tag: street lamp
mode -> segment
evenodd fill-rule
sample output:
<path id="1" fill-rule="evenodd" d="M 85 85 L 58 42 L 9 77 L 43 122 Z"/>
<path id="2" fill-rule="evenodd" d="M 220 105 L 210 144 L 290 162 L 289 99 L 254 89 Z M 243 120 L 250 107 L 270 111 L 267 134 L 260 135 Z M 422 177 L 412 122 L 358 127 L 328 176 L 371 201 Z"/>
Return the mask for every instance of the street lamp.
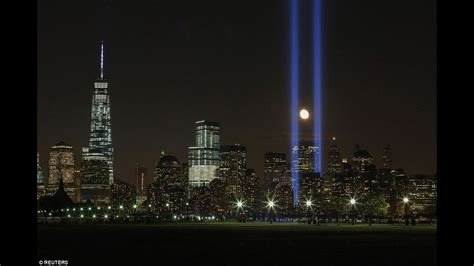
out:
<path id="1" fill-rule="evenodd" d="M 409 225 L 408 216 L 408 209 L 409 205 L 408 207 L 409 199 L 406 197 L 404 197 L 403 200 L 404 204 L 405 220 L 405 225 L 407 226 Z"/>
<path id="2" fill-rule="evenodd" d="M 269 213 L 270 224 L 272 224 L 273 219 L 272 214 L 273 216 L 273 212 L 272 212 L 274 208 L 275 204 L 274 200 L 273 199 L 269 199 L 267 203 L 267 206 Z"/>
<path id="3" fill-rule="evenodd" d="M 237 200 L 237 202 L 235 203 L 237 210 L 237 214 L 239 222 L 242 222 L 243 221 L 242 214 L 244 204 L 242 200 Z"/>
<path id="4" fill-rule="evenodd" d="M 356 200 L 353 198 L 350 199 L 351 208 L 352 224 L 353 225 L 355 224 L 355 220 L 354 222 L 355 216 L 355 208 Z"/>
<path id="5" fill-rule="evenodd" d="M 136 214 L 137 205 L 135 203 L 133 206 L 134 211 L 133 209 L 133 217 L 131 217 L 135 220 L 137 215 Z"/>
<path id="6" fill-rule="evenodd" d="M 189 220 L 189 204 L 187 201 L 185 205 L 186 205 L 186 220 Z"/>
<path id="7" fill-rule="evenodd" d="M 310 210 L 312 210 L 312 206 L 313 204 L 311 200 L 309 198 L 308 201 L 307 199 L 305 203 L 307 210 L 308 225 L 309 224 L 313 223 L 312 222 L 312 219 L 310 217 Z"/>
<path id="8" fill-rule="evenodd" d="M 166 219 L 168 221 L 169 221 L 171 217 L 170 209 L 170 205 L 168 202 L 165 204 L 167 208 Z"/>

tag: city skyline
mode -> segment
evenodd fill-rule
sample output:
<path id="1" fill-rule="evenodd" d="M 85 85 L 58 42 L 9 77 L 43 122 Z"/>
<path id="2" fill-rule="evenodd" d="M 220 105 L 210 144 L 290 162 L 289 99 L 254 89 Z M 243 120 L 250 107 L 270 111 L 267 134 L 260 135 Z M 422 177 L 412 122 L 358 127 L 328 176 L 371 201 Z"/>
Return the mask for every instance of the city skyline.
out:
<path id="1" fill-rule="evenodd" d="M 239 63 L 237 68 L 227 67 L 220 73 L 214 63 L 219 62 L 226 67 L 226 62 L 211 57 L 212 61 L 206 69 L 217 71 L 215 75 L 206 76 L 204 80 L 193 76 L 188 65 L 184 84 L 180 84 L 174 76 L 167 78 L 165 74 L 151 79 L 133 69 L 135 64 L 140 71 L 146 64 L 150 68 L 158 67 L 166 73 L 160 61 L 146 60 L 139 48 L 150 49 L 150 45 L 133 45 L 129 42 L 118 42 L 118 37 L 109 32 L 105 38 L 111 49 L 105 57 L 110 59 L 110 70 L 111 100 L 114 106 L 112 111 L 115 166 L 119 179 L 134 183 L 135 163 L 140 163 L 150 169 L 154 168 L 162 150 L 177 157 L 183 163 L 187 158 L 187 147 L 193 146 L 194 121 L 209 120 L 221 123 L 221 145 L 241 144 L 247 147 L 248 167 L 256 169 L 258 178 L 263 178 L 264 152 L 281 152 L 289 155 L 289 118 L 287 94 L 288 86 L 287 60 L 284 47 L 287 42 L 285 34 L 273 35 L 277 48 L 270 48 L 282 60 L 262 72 L 262 77 L 255 77 L 250 73 L 244 73 L 245 79 L 236 86 L 231 84 L 238 75 L 225 75 L 233 70 L 242 70 L 253 63 L 240 61 L 228 53 L 229 64 Z M 425 73 L 425 79 L 417 80 L 426 87 L 414 92 L 409 89 L 396 94 L 395 89 L 379 88 L 373 84 L 365 92 L 361 90 L 361 78 L 347 77 L 334 86 L 336 79 L 329 73 L 324 91 L 327 96 L 323 132 L 323 170 L 327 165 L 328 144 L 334 135 L 337 139 L 343 158 L 350 157 L 355 145 L 359 144 L 371 153 L 378 167 L 382 166 L 383 147 L 388 144 L 393 148 L 393 166 L 404 168 L 406 172 L 413 174 L 436 173 L 436 115 L 434 98 L 436 91 L 434 81 Z M 61 140 L 73 146 L 76 158 L 81 158 L 80 147 L 87 146 L 87 140 L 90 115 L 90 84 L 96 77 L 98 36 L 86 33 L 87 44 L 81 47 L 66 40 L 56 52 L 58 62 L 68 59 L 68 68 L 59 69 L 41 65 L 51 63 L 46 57 L 57 46 L 50 41 L 67 39 L 67 33 L 51 36 L 41 31 L 41 25 L 47 21 L 39 15 L 38 50 L 39 79 L 38 84 L 38 149 L 41 159 L 41 168 L 46 170 L 45 163 L 49 148 Z M 230 29 L 230 36 L 216 37 L 210 40 L 226 42 L 231 50 L 247 52 L 260 47 L 250 38 L 245 38 L 245 33 L 248 28 Z M 281 6 L 276 6 L 271 16 L 274 20 L 280 16 L 282 25 L 286 24 L 285 11 Z M 279 69 L 275 86 L 265 86 L 265 80 L 273 77 L 268 71 Z M 211 41 L 198 38 L 193 30 L 189 30 L 190 40 L 207 41 L 202 44 L 212 50 Z M 361 101 L 364 95 L 377 93 L 377 97 L 371 97 L 372 101 L 350 106 L 352 101 Z M 200 56 L 192 58 L 180 57 L 178 61 L 197 66 Z M 329 61 L 338 59 L 337 51 L 332 50 L 325 58 Z M 271 54 L 256 49 L 264 54 L 259 57 L 265 65 Z M 197 86 L 199 93 L 188 97 L 182 95 L 194 91 Z M 205 108 L 211 101 L 220 112 L 215 112 L 213 108 Z M 406 79 L 410 77 L 410 71 L 399 70 Z M 372 69 L 370 76 L 378 77 L 382 74 Z M 421 62 L 414 60 L 411 66 L 416 68 Z M 177 35 L 175 41 L 180 44 L 183 36 Z M 387 41 L 381 41 L 378 47 L 386 47 Z M 303 131 L 303 136 L 310 136 L 312 131 Z M 193 100 L 203 101 L 204 105 L 196 105 Z M 258 83 L 263 89 L 251 90 Z M 188 54 L 185 46 L 177 50 Z M 412 110 L 411 117 L 407 117 L 406 109 Z M 130 60 L 131 64 L 120 64 L 125 59 Z M 207 94 L 212 95 L 210 102 L 205 100 Z M 400 86 L 402 82 L 387 79 Z M 344 106 L 341 112 L 334 105 Z M 51 81 L 52 73 L 58 80 Z M 71 50 L 80 56 L 72 56 Z M 171 63 L 170 71 L 176 70 Z M 127 46 L 135 51 L 126 51 Z M 429 67 L 434 72 L 434 63 Z M 330 40 L 334 41 L 338 39 L 333 36 Z M 429 45 L 434 46 L 428 37 Z M 151 74 L 150 69 L 143 72 Z M 238 50 L 243 44 L 245 49 Z M 191 16 L 191 20 L 200 20 Z M 217 78 L 224 73 L 224 78 Z M 383 77 L 380 84 L 385 84 Z M 360 66 L 365 67 L 363 60 Z M 305 83 L 300 81 L 302 88 Z"/>

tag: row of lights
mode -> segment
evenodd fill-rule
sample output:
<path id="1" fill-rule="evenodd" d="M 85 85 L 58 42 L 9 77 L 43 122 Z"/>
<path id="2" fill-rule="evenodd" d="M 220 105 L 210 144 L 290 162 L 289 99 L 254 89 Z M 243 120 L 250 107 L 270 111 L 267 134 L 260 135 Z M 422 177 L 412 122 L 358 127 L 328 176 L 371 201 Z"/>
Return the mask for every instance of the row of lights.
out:
<path id="1" fill-rule="evenodd" d="M 266 205 L 269 209 L 273 209 L 275 205 L 275 201 L 273 200 L 268 200 Z M 235 203 L 237 209 L 241 209 L 245 206 L 244 205 L 243 201 L 239 200 Z M 306 207 L 310 207 L 313 206 L 313 202 L 312 201 L 308 199 L 305 203 Z M 355 199 L 353 198 L 352 197 L 349 201 L 349 202 L 351 205 L 355 205 L 357 203 Z M 405 198 L 404 196 L 403 201 L 405 204 L 409 202 L 409 200 L 406 196 Z"/>
<path id="2" fill-rule="evenodd" d="M 269 209 L 273 209 L 275 206 L 275 201 L 273 200 L 268 200 L 267 205 L 266 205 Z M 244 203 L 241 199 L 236 202 L 237 209 L 243 209 L 244 205 Z M 305 204 L 308 208 L 312 206 L 313 206 L 313 202 L 310 200 L 306 200 Z M 349 202 L 350 202 L 351 205 L 355 205 L 357 203 L 355 199 L 351 198 Z M 404 196 L 403 201 L 405 204 L 409 202 L 409 198 L 405 197 Z M 118 208 L 123 209 L 123 205 L 120 205 Z M 136 209 L 138 205 L 133 205 L 133 208 Z M 169 203 L 166 203 L 166 207 L 169 207 Z M 81 206 L 80 211 L 83 211 L 83 208 Z M 87 210 L 92 210 L 90 206 Z M 69 208 L 65 210 L 69 213 Z M 108 206 L 109 211 L 111 208 L 111 206 Z M 102 208 L 98 207 L 96 208 L 99 210 Z M 190 204 L 186 203 L 186 207 Z M 72 210 L 74 211 L 77 209 L 73 208 Z M 50 217 L 53 213 L 49 213 Z M 151 203 L 149 206 L 151 209 Z M 39 214 L 42 211 L 38 211 Z M 42 212 L 46 213 L 46 210 Z M 63 209 L 61 209 L 62 213 Z M 173 216 L 176 217 L 176 216 L 177 215 Z"/>

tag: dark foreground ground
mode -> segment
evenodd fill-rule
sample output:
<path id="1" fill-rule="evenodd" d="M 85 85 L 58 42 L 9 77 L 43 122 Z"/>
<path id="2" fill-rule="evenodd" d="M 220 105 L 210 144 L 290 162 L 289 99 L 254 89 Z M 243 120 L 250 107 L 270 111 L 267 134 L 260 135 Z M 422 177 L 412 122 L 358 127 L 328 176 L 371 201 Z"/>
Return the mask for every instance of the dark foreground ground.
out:
<path id="1" fill-rule="evenodd" d="M 159 225 L 65 224 L 38 225 L 38 259 L 59 260 L 68 260 L 68 266 L 82 265 L 256 265 L 436 265 L 436 226 L 375 225 L 371 226 L 365 225 L 323 225 L 319 226 L 303 224 L 181 224 Z"/>

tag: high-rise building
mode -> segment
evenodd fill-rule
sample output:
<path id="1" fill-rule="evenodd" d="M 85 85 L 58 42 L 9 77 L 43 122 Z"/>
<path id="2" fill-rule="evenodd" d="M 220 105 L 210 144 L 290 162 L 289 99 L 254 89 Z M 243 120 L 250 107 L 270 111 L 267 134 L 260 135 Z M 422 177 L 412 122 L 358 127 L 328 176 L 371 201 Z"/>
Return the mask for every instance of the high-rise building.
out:
<path id="1" fill-rule="evenodd" d="M 332 192 L 333 197 L 341 199 L 346 199 L 353 198 L 355 193 L 353 187 L 353 183 L 354 179 L 353 176 L 352 166 L 345 157 L 342 160 L 341 169 L 342 173 L 338 174 L 335 174 L 334 178 L 334 182 Z"/>
<path id="2" fill-rule="evenodd" d="M 307 200 L 322 200 L 324 189 L 324 181 L 322 176 L 318 173 L 307 172 L 300 174 L 300 178 L 299 197 L 300 198 L 299 205 L 300 209 L 304 209 L 306 208 L 305 204 Z"/>
<path id="3" fill-rule="evenodd" d="M 189 164 L 187 162 L 183 162 L 181 165 L 181 169 L 182 173 L 181 175 L 183 179 L 185 185 L 187 186 L 189 183 Z"/>
<path id="4" fill-rule="evenodd" d="M 94 203 L 108 203 L 110 200 L 110 190 L 111 188 L 109 182 L 109 166 L 107 157 L 102 154 L 99 150 L 88 150 L 88 152 L 83 152 L 80 174 L 81 192 L 81 201 L 85 202 L 89 200 Z"/>
<path id="5" fill-rule="evenodd" d="M 50 149 L 49 158 L 49 173 L 48 184 L 54 184 L 57 188 L 60 178 L 62 178 L 65 184 L 74 183 L 74 152 L 72 147 L 64 142 L 60 142 L 54 146 Z"/>
<path id="6" fill-rule="evenodd" d="M 74 170 L 74 181 L 77 193 L 76 192 L 76 197 L 75 202 L 80 202 L 81 200 L 81 182 L 80 169 L 76 168 Z"/>
<path id="7" fill-rule="evenodd" d="M 338 183 L 341 179 L 342 173 L 343 172 L 342 167 L 342 162 L 341 158 L 340 149 L 336 143 L 336 138 L 333 136 L 331 144 L 329 148 L 328 157 L 328 165 L 327 170 L 324 174 L 325 186 L 325 190 L 330 194 L 336 187 L 336 179 L 338 179 Z"/>
<path id="8" fill-rule="evenodd" d="M 50 149 L 49 158 L 49 172 L 48 185 L 46 188 L 46 195 L 52 195 L 56 192 L 60 179 L 62 179 L 64 184 L 64 189 L 69 196 L 74 202 L 78 201 L 79 189 L 76 185 L 74 177 L 74 163 L 74 152 L 73 147 L 64 142 L 60 142 L 54 146 Z"/>
<path id="9" fill-rule="evenodd" d="M 175 156 L 162 154 L 162 155 L 156 165 L 155 172 L 155 178 L 154 183 L 155 193 L 159 193 L 162 195 L 156 195 L 153 197 L 155 202 L 153 204 L 158 212 L 170 214 L 183 214 L 185 211 L 185 203 L 187 199 L 186 194 L 184 179 L 182 175 L 181 165 L 178 159 Z"/>
<path id="10" fill-rule="evenodd" d="M 286 153 L 278 153 L 268 152 L 264 155 L 265 161 L 265 165 L 264 170 L 266 187 L 269 188 L 274 186 L 271 184 L 275 184 L 282 182 L 287 182 L 291 183 L 291 173 L 289 172 L 289 168 L 286 159 Z"/>
<path id="11" fill-rule="evenodd" d="M 328 163 L 328 167 L 327 172 L 330 174 L 337 174 L 342 172 L 342 164 L 340 150 L 337 144 L 336 143 L 336 138 L 334 137 L 333 136 L 332 141 L 329 150 Z"/>
<path id="12" fill-rule="evenodd" d="M 220 147 L 220 156 L 219 177 L 225 181 L 226 187 L 226 193 L 228 196 L 233 195 L 238 197 L 242 197 L 242 189 L 243 185 L 242 183 L 246 175 L 246 163 L 247 159 L 246 152 L 246 147 L 239 144 L 235 144 L 233 145 L 224 145 Z"/>
<path id="13" fill-rule="evenodd" d="M 146 190 L 149 182 L 148 181 L 148 169 L 145 167 L 144 167 L 138 163 L 136 163 L 135 172 L 136 184 L 137 194 L 139 195 L 146 194 Z"/>
<path id="14" fill-rule="evenodd" d="M 355 151 L 352 158 L 353 184 L 353 189 L 354 193 L 360 196 L 366 196 L 377 188 L 378 184 L 376 179 L 377 171 L 373 158 L 367 150 L 360 149 L 359 145 L 356 145 Z"/>
<path id="15" fill-rule="evenodd" d="M 258 178 L 256 174 L 254 169 L 248 169 L 245 171 L 245 175 L 242 181 L 242 187 L 241 185 L 242 193 L 242 199 L 245 203 L 249 211 L 254 214 L 258 211 L 257 208 L 257 204 L 259 188 Z"/>
<path id="16" fill-rule="evenodd" d="M 39 152 L 37 152 L 37 184 L 44 184 L 45 182 L 43 173 L 40 165 L 40 161 Z"/>
<path id="17" fill-rule="evenodd" d="M 136 202 L 136 187 L 131 184 L 122 181 L 117 179 L 111 186 L 110 203 L 116 208 L 120 206 L 121 206 L 126 209 L 131 210 L 133 206 Z"/>
<path id="18" fill-rule="evenodd" d="M 148 180 L 148 168 L 144 167 L 138 163 L 136 163 L 135 170 L 135 177 L 136 181 L 135 184 L 137 195 L 137 205 L 141 206 L 144 201 L 146 201 L 147 197 L 148 186 L 150 182 Z"/>
<path id="19" fill-rule="evenodd" d="M 278 183 L 277 183 L 272 194 L 277 201 L 279 214 L 280 213 L 282 217 L 287 217 L 291 214 L 294 207 L 293 200 L 293 192 L 292 187 L 290 182 L 280 182 Z"/>
<path id="20" fill-rule="evenodd" d="M 293 179 L 292 182 L 293 191 L 294 199 L 294 204 L 297 205 L 299 201 L 299 197 L 300 193 L 299 185 L 301 177 L 301 174 L 308 173 L 316 173 L 321 171 L 316 166 L 320 165 L 315 158 L 319 158 L 319 147 L 315 146 L 313 141 L 300 141 L 297 146 L 292 147 L 292 158 L 296 158 L 291 162 L 292 166 L 291 170 Z"/>
<path id="21" fill-rule="evenodd" d="M 437 181 L 435 176 L 431 175 L 422 175 L 419 174 L 410 176 L 408 180 L 409 184 L 409 191 L 408 195 L 406 195 L 409 199 L 410 207 L 411 211 L 417 215 L 423 217 L 432 217 L 436 215 L 437 201 Z"/>
<path id="22" fill-rule="evenodd" d="M 293 147 L 292 152 L 297 154 L 298 159 L 292 162 L 292 171 L 300 173 L 309 173 L 318 172 L 315 166 L 314 160 L 315 154 L 319 152 L 319 149 L 310 141 L 301 141 L 298 146 Z"/>
<path id="23" fill-rule="evenodd" d="M 386 169 L 391 169 L 392 167 L 392 151 L 389 145 L 388 144 L 384 147 L 383 156 L 383 168 Z"/>
<path id="24" fill-rule="evenodd" d="M 38 199 L 45 196 L 45 182 L 43 173 L 40 165 L 39 152 L 37 152 L 37 199 Z"/>
<path id="25" fill-rule="evenodd" d="M 83 148 L 83 153 L 86 154 L 93 151 L 93 153 L 102 153 L 106 160 L 108 167 L 108 181 L 109 185 L 113 183 L 114 178 L 112 137 L 111 124 L 111 107 L 109 85 L 108 81 L 104 77 L 104 45 L 101 41 L 100 50 L 100 74 L 98 79 L 94 82 L 94 86 L 92 98 L 91 119 L 89 146 Z"/>
<path id="26" fill-rule="evenodd" d="M 189 155 L 188 159 L 189 163 L 189 186 L 193 187 L 200 186 L 208 186 L 213 179 L 218 177 L 217 171 L 219 166 L 220 138 L 220 123 L 202 120 L 204 121 L 196 121 L 196 145 L 193 147 L 189 147 Z"/>
<path id="27" fill-rule="evenodd" d="M 155 170 L 155 176 L 154 180 L 158 182 L 162 182 L 168 185 L 179 186 L 185 185 L 184 184 L 181 174 L 181 165 L 179 161 L 175 156 L 169 155 L 162 155 L 156 165 Z"/>

